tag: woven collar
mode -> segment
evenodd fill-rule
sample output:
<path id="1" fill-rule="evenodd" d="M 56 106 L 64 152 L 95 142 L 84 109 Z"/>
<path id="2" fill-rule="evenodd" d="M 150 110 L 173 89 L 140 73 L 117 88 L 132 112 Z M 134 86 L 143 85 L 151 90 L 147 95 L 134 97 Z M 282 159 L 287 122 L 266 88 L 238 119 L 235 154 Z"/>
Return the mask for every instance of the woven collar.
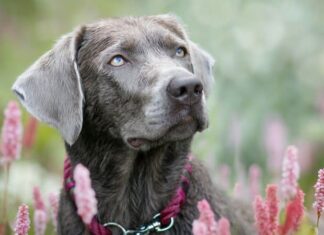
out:
<path id="1" fill-rule="evenodd" d="M 180 212 L 182 207 L 185 202 L 186 198 L 186 194 L 189 186 L 189 175 L 192 171 L 191 161 L 191 157 L 189 155 L 188 158 L 187 163 L 184 168 L 183 173 L 181 176 L 181 182 L 175 193 L 173 197 L 166 207 L 159 213 L 153 217 L 151 221 L 140 226 L 134 230 L 126 229 L 122 226 L 116 223 L 112 222 L 104 224 L 100 223 L 97 216 L 94 216 L 91 222 L 88 226 L 88 231 L 93 235 L 112 235 L 112 230 L 108 227 L 118 227 L 122 232 L 122 234 L 137 235 L 141 235 L 148 234 L 153 231 L 156 232 L 163 232 L 169 229 L 173 226 L 174 219 Z M 73 201 L 74 201 L 74 192 L 75 182 L 73 178 L 73 168 L 69 157 L 67 157 L 64 162 L 64 187 L 66 191 L 70 194 Z"/>

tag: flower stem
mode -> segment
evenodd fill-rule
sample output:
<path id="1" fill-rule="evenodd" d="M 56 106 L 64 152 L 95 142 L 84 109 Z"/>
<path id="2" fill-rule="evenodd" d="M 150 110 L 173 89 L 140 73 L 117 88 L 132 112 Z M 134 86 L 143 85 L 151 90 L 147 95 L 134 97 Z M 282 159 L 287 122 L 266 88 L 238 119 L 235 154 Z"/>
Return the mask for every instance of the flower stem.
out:
<path id="1" fill-rule="evenodd" d="M 2 212 L 2 222 L 6 227 L 7 219 L 7 207 L 8 193 L 9 177 L 10 163 L 5 163 L 4 166 L 4 186 L 3 195 Z"/>

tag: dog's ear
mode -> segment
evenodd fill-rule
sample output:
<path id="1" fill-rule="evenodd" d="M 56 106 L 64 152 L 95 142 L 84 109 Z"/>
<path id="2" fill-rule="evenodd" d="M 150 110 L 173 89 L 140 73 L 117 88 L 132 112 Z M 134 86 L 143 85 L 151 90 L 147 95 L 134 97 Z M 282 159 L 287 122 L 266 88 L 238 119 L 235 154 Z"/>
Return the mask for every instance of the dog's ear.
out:
<path id="1" fill-rule="evenodd" d="M 213 76 L 213 68 L 215 61 L 211 55 L 199 47 L 199 46 L 192 42 L 190 42 L 190 46 L 191 56 L 193 67 L 194 73 L 198 79 L 200 79 L 203 83 L 205 94 L 208 95 L 209 91 L 213 84 L 214 79 Z"/>
<path id="2" fill-rule="evenodd" d="M 64 36 L 55 44 L 53 48 L 42 56 L 23 73 L 19 76 L 12 89 L 17 95 L 21 102 L 31 114 L 40 120 L 49 124 L 58 129 L 66 142 L 71 145 L 76 141 L 81 131 L 83 120 L 83 95 L 79 73 L 76 61 L 76 57 L 85 29 L 83 26 L 73 32 Z"/>

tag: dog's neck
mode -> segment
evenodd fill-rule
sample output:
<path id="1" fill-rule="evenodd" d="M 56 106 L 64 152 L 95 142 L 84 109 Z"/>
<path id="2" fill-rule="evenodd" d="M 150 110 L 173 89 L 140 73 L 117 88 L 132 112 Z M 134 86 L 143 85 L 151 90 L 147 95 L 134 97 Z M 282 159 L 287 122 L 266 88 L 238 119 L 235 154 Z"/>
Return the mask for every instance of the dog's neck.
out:
<path id="1" fill-rule="evenodd" d="M 103 223 L 110 221 L 117 222 L 127 227 L 131 228 L 151 220 L 153 216 L 165 207 L 174 194 L 179 185 L 182 172 L 187 159 L 191 138 L 180 142 L 172 142 L 145 152 L 136 151 L 129 148 L 121 139 L 117 139 L 106 133 L 105 134 L 93 133 L 91 129 L 84 128 L 77 142 L 72 146 L 66 146 L 68 154 L 71 159 L 73 165 L 81 163 L 89 169 L 91 174 L 92 184 L 97 196 L 100 222 Z"/>

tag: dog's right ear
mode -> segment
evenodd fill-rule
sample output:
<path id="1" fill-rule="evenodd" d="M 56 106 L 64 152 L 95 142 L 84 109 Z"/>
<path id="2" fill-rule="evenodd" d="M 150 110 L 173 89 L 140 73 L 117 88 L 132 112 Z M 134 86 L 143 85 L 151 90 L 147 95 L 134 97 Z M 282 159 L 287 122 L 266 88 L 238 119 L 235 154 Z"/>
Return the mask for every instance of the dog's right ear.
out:
<path id="1" fill-rule="evenodd" d="M 205 91 L 207 96 L 208 96 L 214 80 L 213 73 L 213 68 L 215 61 L 213 57 L 208 53 L 204 50 L 202 49 L 196 44 L 190 41 L 190 48 L 193 67 L 194 73 L 197 77 L 199 79 L 202 81 L 204 87 L 204 91 Z"/>
<path id="2" fill-rule="evenodd" d="M 58 129 L 66 142 L 71 145 L 76 141 L 81 131 L 83 120 L 83 95 L 79 73 L 76 61 L 77 52 L 83 37 L 85 29 L 86 28 L 82 27 L 74 32 L 63 36 L 55 45 L 52 49 L 42 56 L 22 74 L 18 78 L 14 84 L 12 89 L 17 95 L 21 102 L 31 114 L 40 120 L 49 124 Z"/>

